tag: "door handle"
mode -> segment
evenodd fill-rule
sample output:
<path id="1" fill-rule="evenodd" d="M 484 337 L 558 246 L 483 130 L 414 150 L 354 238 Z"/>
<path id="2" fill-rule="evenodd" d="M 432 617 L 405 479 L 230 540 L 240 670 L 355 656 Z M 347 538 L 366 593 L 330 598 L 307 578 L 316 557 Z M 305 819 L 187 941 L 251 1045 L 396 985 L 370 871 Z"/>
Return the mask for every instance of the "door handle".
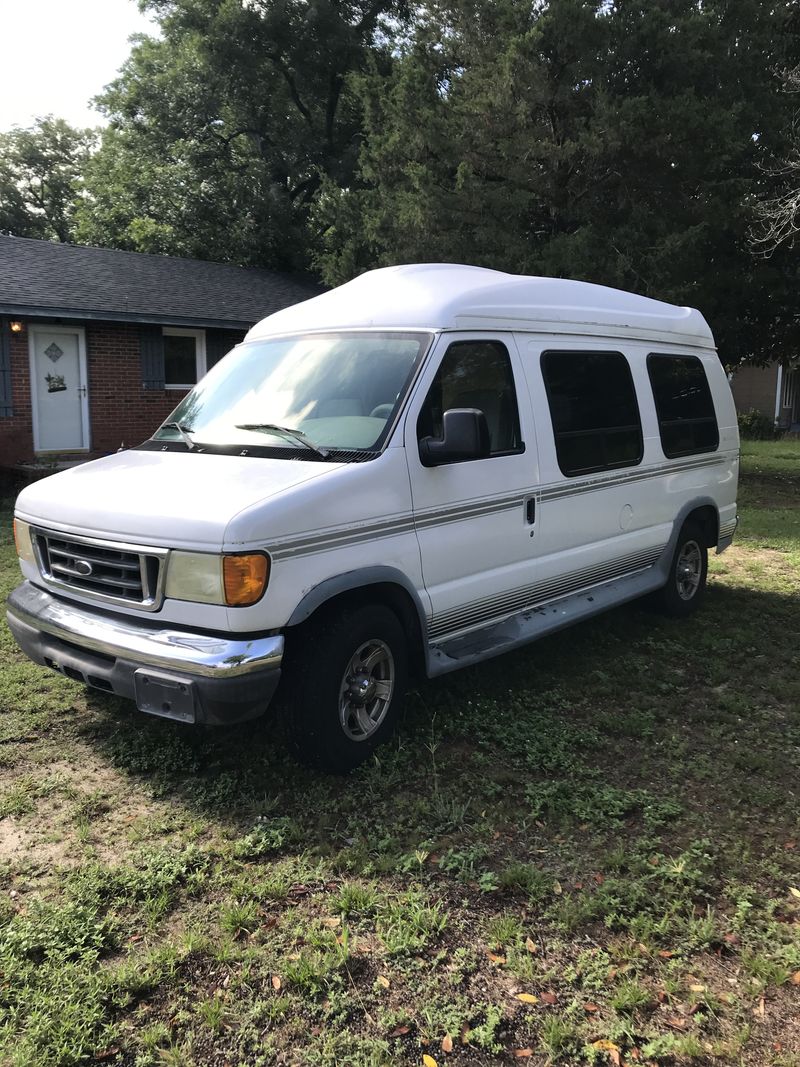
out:
<path id="1" fill-rule="evenodd" d="M 535 497 L 529 497 L 526 502 L 526 520 L 528 524 L 532 525 L 535 523 L 536 515 L 536 502 Z"/>
<path id="2" fill-rule="evenodd" d="M 87 395 L 87 387 L 85 386 L 80 386 L 77 390 L 79 396 L 83 397 Z"/>

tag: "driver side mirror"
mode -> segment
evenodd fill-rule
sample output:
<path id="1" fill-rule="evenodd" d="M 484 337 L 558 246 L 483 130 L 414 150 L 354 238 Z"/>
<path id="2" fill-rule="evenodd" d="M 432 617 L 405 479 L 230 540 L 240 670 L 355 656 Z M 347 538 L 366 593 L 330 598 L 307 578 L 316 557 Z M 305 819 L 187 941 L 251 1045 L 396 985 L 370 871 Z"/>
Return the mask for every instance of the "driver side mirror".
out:
<path id="1" fill-rule="evenodd" d="M 427 467 L 484 458 L 490 454 L 490 438 L 487 420 L 483 411 L 473 408 L 457 408 L 444 411 L 442 438 L 424 437 L 419 442 L 419 454 L 422 465 Z"/>

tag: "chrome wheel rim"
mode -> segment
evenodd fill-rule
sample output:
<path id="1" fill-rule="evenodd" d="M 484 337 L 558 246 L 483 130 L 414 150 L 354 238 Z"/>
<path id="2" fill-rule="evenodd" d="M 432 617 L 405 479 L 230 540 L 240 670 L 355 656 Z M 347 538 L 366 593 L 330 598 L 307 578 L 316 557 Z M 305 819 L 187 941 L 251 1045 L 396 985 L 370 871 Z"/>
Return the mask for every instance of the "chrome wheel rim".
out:
<path id="1" fill-rule="evenodd" d="M 339 717 L 342 730 L 349 739 L 361 742 L 372 736 L 381 725 L 389 709 L 395 687 L 395 662 L 389 646 L 381 640 L 371 639 L 360 645 L 349 662 L 340 686 L 339 701 Z"/>
<path id="2" fill-rule="evenodd" d="M 678 594 L 683 601 L 690 601 L 695 595 L 700 585 L 702 572 L 702 555 L 700 547 L 695 541 L 687 541 L 682 547 L 676 563 L 675 575 Z"/>

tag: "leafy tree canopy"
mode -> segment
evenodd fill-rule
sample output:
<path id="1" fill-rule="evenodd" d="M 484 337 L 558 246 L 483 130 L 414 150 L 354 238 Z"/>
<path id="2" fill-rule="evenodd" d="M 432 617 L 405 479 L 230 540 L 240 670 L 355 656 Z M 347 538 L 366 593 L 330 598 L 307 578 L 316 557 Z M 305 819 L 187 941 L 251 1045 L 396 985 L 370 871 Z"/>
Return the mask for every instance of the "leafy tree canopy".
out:
<path id="1" fill-rule="evenodd" d="M 388 61 L 389 43 L 383 29 L 386 18 L 397 22 L 405 15 L 402 0 L 144 0 L 142 5 L 159 15 L 161 39 L 139 37 L 120 76 L 98 100 L 112 123 L 87 174 L 88 201 L 81 220 L 81 236 L 86 240 L 151 251 L 165 251 L 287 268 L 306 265 L 309 240 L 308 213 L 324 178 L 345 186 L 352 178 L 359 144 L 360 114 L 347 79 L 370 61 L 380 67 Z"/>
<path id="2" fill-rule="evenodd" d="M 93 131 L 75 128 L 51 115 L 37 120 L 31 128 L 16 128 L 0 135 L 0 231 L 18 236 L 67 241 L 74 237 L 76 212 L 82 187 L 82 177 L 95 137 Z"/>
<path id="3" fill-rule="evenodd" d="M 374 263 L 434 260 L 474 262 L 512 271 L 577 277 L 704 309 L 716 332 L 724 359 L 733 363 L 755 351 L 767 359 L 791 341 L 798 268 L 791 262 L 756 263 L 748 251 L 747 233 L 760 166 L 778 150 L 781 101 L 772 72 L 798 42 L 791 28 L 791 7 L 750 0 L 622 0 L 618 3 L 564 0 L 531 6 L 511 0 L 454 0 L 431 8 L 388 75 L 374 69 L 358 81 L 366 121 L 357 184 L 345 190 L 328 187 L 315 212 L 326 229 L 319 265 L 328 281 L 335 283 Z M 785 309 L 782 323 L 775 323 L 775 308 Z"/>

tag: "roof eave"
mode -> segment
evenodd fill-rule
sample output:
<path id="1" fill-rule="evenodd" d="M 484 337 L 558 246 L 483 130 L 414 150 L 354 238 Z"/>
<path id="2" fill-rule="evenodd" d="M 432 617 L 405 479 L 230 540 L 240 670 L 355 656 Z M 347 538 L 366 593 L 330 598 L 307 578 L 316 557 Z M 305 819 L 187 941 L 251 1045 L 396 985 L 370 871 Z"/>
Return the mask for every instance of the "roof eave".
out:
<path id="1" fill-rule="evenodd" d="M 59 307 L 49 307 L 0 303 L 0 315 L 30 318 L 54 318 L 176 326 L 199 328 L 218 328 L 236 330 L 249 330 L 254 324 L 253 320 L 198 317 L 177 314 L 169 315 Z"/>

